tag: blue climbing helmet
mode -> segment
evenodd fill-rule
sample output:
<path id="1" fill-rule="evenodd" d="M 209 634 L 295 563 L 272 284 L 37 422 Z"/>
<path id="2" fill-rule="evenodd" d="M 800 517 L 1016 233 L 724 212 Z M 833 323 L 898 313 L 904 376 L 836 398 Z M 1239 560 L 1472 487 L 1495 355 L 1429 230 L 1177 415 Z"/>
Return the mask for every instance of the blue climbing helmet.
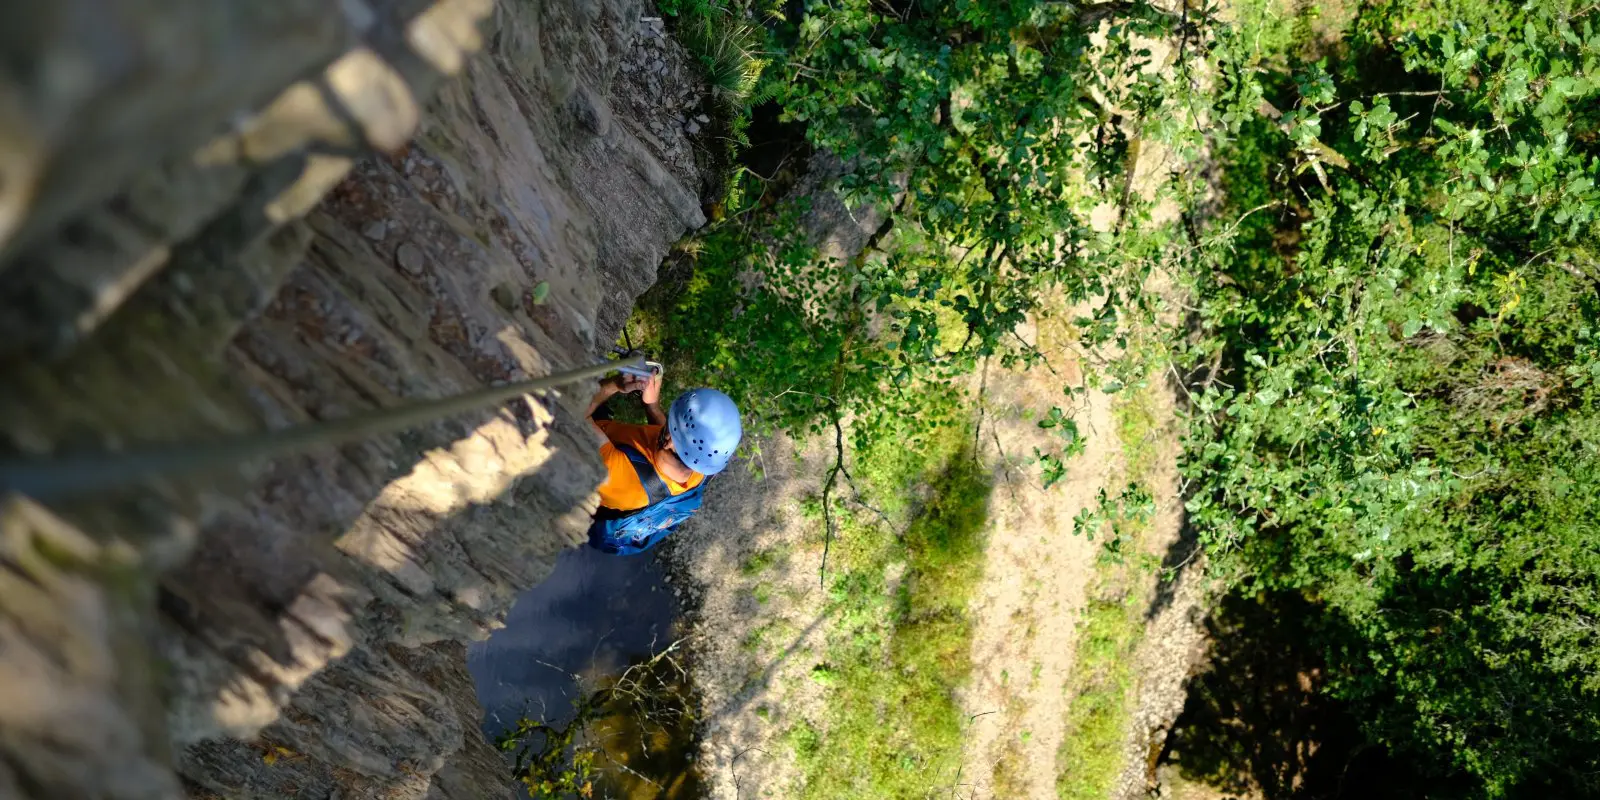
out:
<path id="1" fill-rule="evenodd" d="M 742 426 L 738 410 L 732 399 L 722 392 L 708 388 L 697 388 L 680 395 L 671 405 L 668 414 L 668 427 L 677 455 L 691 469 L 704 475 L 713 475 L 724 469 L 737 449 L 742 436 Z"/>

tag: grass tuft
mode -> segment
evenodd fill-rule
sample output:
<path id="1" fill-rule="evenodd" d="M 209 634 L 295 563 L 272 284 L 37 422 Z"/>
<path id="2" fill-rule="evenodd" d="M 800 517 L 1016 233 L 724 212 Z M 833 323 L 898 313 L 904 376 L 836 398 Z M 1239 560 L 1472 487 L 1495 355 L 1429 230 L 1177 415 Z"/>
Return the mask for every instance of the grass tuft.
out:
<path id="1" fill-rule="evenodd" d="M 954 783 L 959 768 L 966 720 L 955 695 L 970 673 L 971 624 L 966 606 L 982 569 L 984 529 L 993 482 L 966 447 L 966 433 L 954 427 L 923 448 L 877 447 L 859 454 L 856 468 L 868 492 L 905 497 L 908 486 L 926 485 L 925 500 L 896 510 L 908 520 L 902 538 L 859 517 L 843 525 L 834 552 L 838 555 L 830 582 L 836 625 L 829 642 L 826 660 L 813 674 L 827 673 L 827 714 L 815 727 L 816 741 L 790 736 L 805 780 L 799 798 L 923 798 L 936 786 Z M 884 576 L 896 562 L 907 565 L 899 581 L 892 585 Z"/>
<path id="2" fill-rule="evenodd" d="M 1079 642 L 1074 684 L 1079 687 L 1067 713 L 1067 733 L 1057 757 L 1058 774 L 1057 793 L 1061 800 L 1101 800 L 1108 797 L 1123 766 L 1123 743 L 1130 717 L 1131 690 L 1133 681 L 1131 656 L 1143 633 L 1136 611 L 1130 614 L 1129 604 L 1096 599 L 1088 607 Z"/>
<path id="3" fill-rule="evenodd" d="M 1140 559 L 1099 559 L 1096 582 L 1080 628 L 1074 668 L 1066 690 L 1072 697 L 1067 714 L 1066 733 L 1057 755 L 1057 796 L 1062 800 L 1102 800 L 1110 795 L 1124 766 L 1124 743 L 1132 714 L 1135 651 L 1144 635 L 1143 605 L 1148 589 L 1138 575 Z M 1128 485 L 1148 497 L 1159 456 L 1159 418 L 1152 386 L 1120 397 L 1113 410 Z M 1122 547 L 1141 554 L 1150 514 L 1123 515 L 1114 521 L 1128 541 Z"/>
<path id="4" fill-rule="evenodd" d="M 741 115 L 757 86 L 767 62 L 763 52 L 764 29 L 723 5 L 703 1 L 686 3 L 677 13 L 676 39 L 702 64 L 713 95 L 727 109 Z"/>

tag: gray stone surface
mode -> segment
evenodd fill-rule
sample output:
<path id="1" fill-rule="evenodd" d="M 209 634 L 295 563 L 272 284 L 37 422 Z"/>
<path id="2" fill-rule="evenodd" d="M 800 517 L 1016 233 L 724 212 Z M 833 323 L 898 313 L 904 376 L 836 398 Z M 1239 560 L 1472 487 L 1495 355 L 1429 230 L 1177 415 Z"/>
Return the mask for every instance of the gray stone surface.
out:
<path id="1" fill-rule="evenodd" d="M 0 262 L 89 206 L 127 188 L 128 182 L 157 161 L 196 149 L 244 109 L 256 109 L 301 76 L 329 64 L 357 33 L 338 5 L 319 0 L 283 0 L 268 4 L 239 0 L 56 0 L 5 3 L 0 31 L 0 52 L 6 53 L 0 75 Z"/>
<path id="2" fill-rule="evenodd" d="M 839 178 L 847 172 L 846 164 L 831 152 L 821 151 L 811 156 L 801 177 L 791 191 L 791 197 L 806 198 L 808 208 L 801 221 L 809 242 L 820 249 L 823 257 L 838 260 L 853 258 L 864 250 L 874 234 L 888 217 L 887 210 L 871 203 L 862 203 L 851 207 L 835 189 Z"/>
<path id="3" fill-rule="evenodd" d="M 425 266 L 423 253 L 417 246 L 408 242 L 399 245 L 396 251 L 396 261 L 402 270 L 413 275 L 420 275 L 423 271 Z"/>
<path id="4" fill-rule="evenodd" d="M 693 165 L 675 147 L 636 139 L 639 85 L 615 81 L 624 58 L 637 58 L 640 5 L 630 0 L 553 0 L 537 3 L 466 0 L 258 4 L 146 2 L 108 26 L 20 3 L 0 7 L 0 42 L 11 59 L 0 73 L 0 174 L 20 174 L 19 157 L 42 153 L 22 198 L 0 181 L 0 342 L 0 450 L 33 456 L 207 437 L 322 419 L 578 366 L 612 341 L 670 244 L 703 221 Z M 83 497 L 52 497 L 7 516 L 1 539 L 53 554 L 62 546 L 11 534 L 47 526 L 78 552 L 40 592 L 16 590 L 43 572 L 10 578 L 23 547 L 0 560 L 0 729 L 0 797 L 375 797 L 484 798 L 507 795 L 505 766 L 483 741 L 460 642 L 494 630 L 516 592 L 543 578 L 560 549 L 580 543 L 600 473 L 592 432 L 580 420 L 586 386 L 356 444 Z M 67 87 L 46 80 L 57 55 L 89 78 Z M 116 118 L 119 140 L 74 129 L 78 121 Z M 152 82 L 120 95 L 108 87 L 137 66 Z M 230 92 L 220 80 L 280 54 Z M 81 659 L 48 658 L 51 647 L 70 647 Z M 31 31 L 39 41 L 12 49 L 17 31 Z M 700 91 L 678 75 L 675 98 Z"/>
<path id="5" fill-rule="evenodd" d="M 138 656 L 138 641 L 149 626 L 127 614 L 129 606 L 146 602 L 151 583 L 137 575 L 128 551 L 98 542 L 34 503 L 13 496 L 0 503 L 0 688 L 5 704 L 0 721 L 5 736 L 0 767 L 0 798 L 38 797 L 38 787 L 47 787 L 53 797 L 96 797 L 120 800 L 153 800 L 175 796 L 178 784 L 164 762 L 152 709 L 124 698 L 124 684 L 148 685 L 150 662 Z"/>

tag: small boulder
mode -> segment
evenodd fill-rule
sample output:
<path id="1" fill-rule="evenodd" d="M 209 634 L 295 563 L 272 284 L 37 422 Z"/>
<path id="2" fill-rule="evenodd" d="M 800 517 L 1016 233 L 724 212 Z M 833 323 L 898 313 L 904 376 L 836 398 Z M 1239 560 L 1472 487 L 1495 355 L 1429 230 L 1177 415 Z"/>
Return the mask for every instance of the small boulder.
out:
<path id="1" fill-rule="evenodd" d="M 603 137 L 608 134 L 612 123 L 612 113 L 609 103 L 595 91 L 586 86 L 579 85 L 569 98 L 568 107 L 578 124 L 595 136 Z"/>
<path id="2" fill-rule="evenodd" d="M 421 249 L 408 242 L 400 245 L 396 252 L 396 261 L 403 270 L 413 275 L 417 275 L 423 272 L 425 264 L 425 258 Z"/>

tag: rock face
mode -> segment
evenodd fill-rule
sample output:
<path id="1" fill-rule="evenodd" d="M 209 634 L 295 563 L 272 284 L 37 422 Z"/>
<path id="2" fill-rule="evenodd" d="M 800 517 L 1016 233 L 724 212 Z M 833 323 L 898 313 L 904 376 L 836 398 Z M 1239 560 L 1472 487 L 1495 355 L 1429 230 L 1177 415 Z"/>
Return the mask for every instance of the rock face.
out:
<path id="1" fill-rule="evenodd" d="M 113 14 L 98 0 L 61 0 L 0 10 L 0 403 L 0 447 L 23 459 L 272 429 L 590 364 L 615 335 L 671 243 L 702 222 L 689 125 L 665 131 L 638 116 L 640 81 L 624 78 L 623 63 L 684 56 L 640 24 L 653 12 L 636 0 L 367 0 L 261 3 L 178 0 L 119 3 Z M 108 492 L 43 491 L 0 508 L 0 797 L 484 798 L 510 795 L 503 762 L 483 740 L 461 643 L 494 629 L 516 592 L 543 578 L 560 549 L 580 543 L 601 473 L 580 387 L 346 446 Z M 704 93 L 678 73 L 669 91 L 683 109 Z"/>

